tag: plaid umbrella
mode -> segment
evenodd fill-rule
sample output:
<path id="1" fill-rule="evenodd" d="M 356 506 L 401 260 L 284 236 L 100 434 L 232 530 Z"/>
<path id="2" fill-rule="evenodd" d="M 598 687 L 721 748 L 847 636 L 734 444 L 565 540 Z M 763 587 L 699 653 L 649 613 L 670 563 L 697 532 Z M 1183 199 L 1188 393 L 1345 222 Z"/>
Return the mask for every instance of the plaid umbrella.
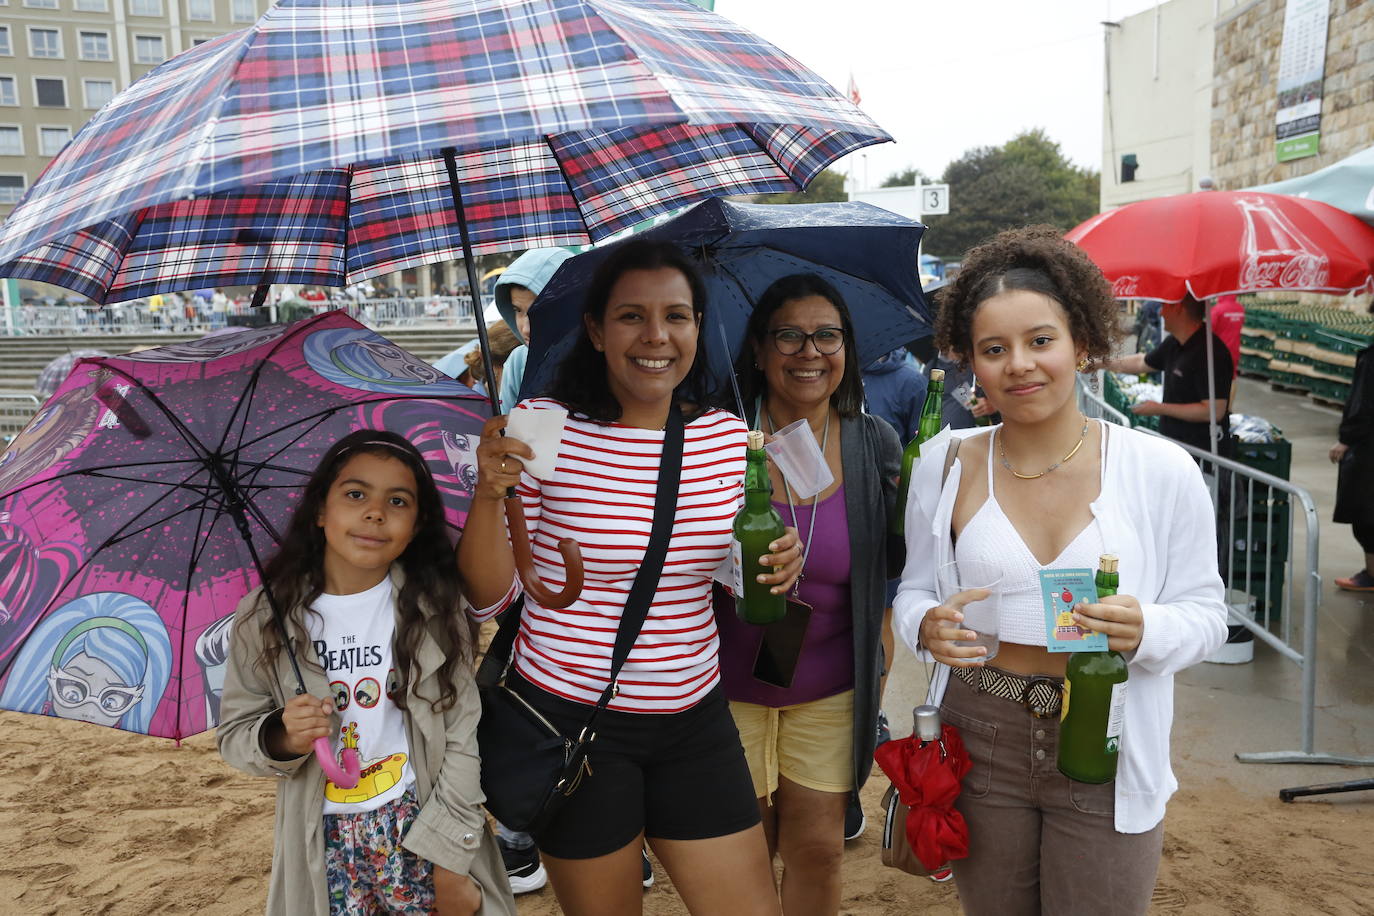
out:
<path id="1" fill-rule="evenodd" d="M 824 81 L 766 42 L 686 0 L 280 0 L 255 26 L 204 43 L 154 69 L 97 113 L 35 183 L 0 230 L 0 275 L 52 282 L 104 303 L 178 289 L 283 282 L 340 286 L 414 266 L 516 248 L 586 243 L 706 196 L 797 190 L 844 153 L 891 138 Z"/>

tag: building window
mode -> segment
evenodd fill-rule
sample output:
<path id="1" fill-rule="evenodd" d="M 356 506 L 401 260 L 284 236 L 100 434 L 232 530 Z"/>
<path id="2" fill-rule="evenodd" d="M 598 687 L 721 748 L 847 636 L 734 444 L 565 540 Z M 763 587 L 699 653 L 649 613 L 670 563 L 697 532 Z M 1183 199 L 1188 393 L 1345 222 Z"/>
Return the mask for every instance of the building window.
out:
<path id="1" fill-rule="evenodd" d="M 24 175 L 0 175 L 0 204 L 17 204 L 24 192 L 26 185 Z"/>
<path id="2" fill-rule="evenodd" d="M 99 61 L 107 61 L 112 60 L 110 36 L 108 32 L 80 30 L 79 37 L 80 58 L 84 60 Z"/>
<path id="3" fill-rule="evenodd" d="M 135 49 L 135 62 L 142 64 L 155 64 L 166 60 L 163 37 L 154 35 L 134 35 Z"/>
<path id="4" fill-rule="evenodd" d="M 13 53 L 10 34 L 10 27 L 7 25 L 0 25 L 0 55 L 7 56 L 12 56 Z"/>
<path id="5" fill-rule="evenodd" d="M 49 127 L 42 126 L 38 127 L 39 135 L 39 151 L 42 156 L 56 156 L 63 148 L 71 138 L 71 128 L 66 126 Z"/>
<path id="6" fill-rule="evenodd" d="M 232 9 L 231 13 L 233 21 L 237 23 L 250 23 L 256 21 L 257 17 L 257 6 L 255 0 L 232 0 Z"/>
<path id="7" fill-rule="evenodd" d="M 128 5 L 129 15 L 136 16 L 146 16 L 159 17 L 163 16 L 163 7 L 162 0 L 128 0 Z"/>
<path id="8" fill-rule="evenodd" d="M 34 77 L 35 98 L 39 107 L 56 107 L 63 108 L 67 107 L 65 79 L 56 77 Z"/>
<path id="9" fill-rule="evenodd" d="M 74 0 L 74 10 L 78 11 L 95 12 L 109 12 L 108 0 Z"/>
<path id="10" fill-rule="evenodd" d="M 24 0 L 23 5 L 30 8 L 53 9 L 58 9 L 58 4 L 57 0 Z"/>
<path id="11" fill-rule="evenodd" d="M 186 0 L 187 20 L 214 22 L 214 7 L 213 0 Z"/>
<path id="12" fill-rule="evenodd" d="M 83 79 L 83 97 L 84 106 L 89 109 L 96 109 L 104 106 L 114 95 L 115 89 L 114 80 L 96 79 Z"/>
<path id="13" fill-rule="evenodd" d="M 10 75 L 0 76 L 0 106 L 18 106 L 17 82 L 15 77 Z"/>
<path id="14" fill-rule="evenodd" d="M 11 156 L 20 156 L 24 155 L 21 127 L 15 125 L 0 125 L 0 155 Z"/>
<path id="15" fill-rule="evenodd" d="M 63 57 L 61 45 L 61 32 L 57 29 L 51 28 L 28 27 L 30 56 L 34 58 L 59 58 Z"/>

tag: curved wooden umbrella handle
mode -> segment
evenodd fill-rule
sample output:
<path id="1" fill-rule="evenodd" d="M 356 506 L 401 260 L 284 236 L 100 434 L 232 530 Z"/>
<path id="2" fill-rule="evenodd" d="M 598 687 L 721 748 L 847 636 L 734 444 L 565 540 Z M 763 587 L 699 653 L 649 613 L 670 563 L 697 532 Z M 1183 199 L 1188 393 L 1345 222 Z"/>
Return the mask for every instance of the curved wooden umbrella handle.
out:
<path id="1" fill-rule="evenodd" d="M 517 495 L 505 498 L 505 512 L 518 574 L 525 589 L 542 607 L 553 609 L 567 608 L 580 594 L 584 580 L 583 561 L 578 543 L 570 538 L 563 539 L 557 544 L 565 565 L 565 586 L 560 592 L 554 592 L 540 580 L 535 569 L 524 514 L 523 504 Z"/>

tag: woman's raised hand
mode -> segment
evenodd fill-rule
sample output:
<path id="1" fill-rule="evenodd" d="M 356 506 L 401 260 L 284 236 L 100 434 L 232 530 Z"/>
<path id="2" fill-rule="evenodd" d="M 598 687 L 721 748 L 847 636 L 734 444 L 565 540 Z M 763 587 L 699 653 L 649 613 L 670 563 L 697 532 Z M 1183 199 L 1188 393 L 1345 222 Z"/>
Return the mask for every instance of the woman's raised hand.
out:
<path id="1" fill-rule="evenodd" d="M 1143 634 L 1143 611 L 1137 599 L 1129 595 L 1117 594 L 1102 597 L 1098 603 L 1080 604 L 1075 608 L 1074 622 L 1081 627 L 1106 634 L 1108 638 L 1108 648 L 1113 651 L 1123 652 L 1136 649 L 1140 644 Z"/>
<path id="2" fill-rule="evenodd" d="M 315 739 L 332 737 L 332 727 L 331 716 L 334 710 L 333 701 L 306 694 L 292 696 L 284 705 L 281 716 L 281 727 L 280 748 L 288 752 L 290 757 L 297 757 L 310 753 Z"/>
<path id="3" fill-rule="evenodd" d="M 936 661 L 955 667 L 966 667 L 983 664 L 987 650 L 983 646 L 957 646 L 956 640 L 970 641 L 976 638 L 975 632 L 959 627 L 963 620 L 963 608 L 970 603 L 987 599 L 992 594 L 988 589 L 976 588 L 959 592 L 949 598 L 946 603 L 937 605 L 928 610 L 923 618 L 919 629 L 920 645 L 929 652 Z"/>
<path id="4" fill-rule="evenodd" d="M 524 467 L 522 459 L 533 459 L 533 452 L 528 445 L 520 440 L 502 435 L 500 431 L 506 427 L 509 418 L 505 415 L 491 417 L 484 425 L 482 436 L 477 451 L 478 476 L 475 497 L 499 500 L 505 498 L 509 489 L 518 485 Z"/>
<path id="5" fill-rule="evenodd" d="M 769 591 L 774 594 L 784 594 L 795 582 L 802 573 L 803 551 L 798 533 L 795 527 L 785 527 L 783 536 L 769 544 L 769 553 L 760 557 L 760 564 L 771 569 L 781 566 L 781 570 L 764 573 L 756 573 L 758 582 L 772 586 Z"/>

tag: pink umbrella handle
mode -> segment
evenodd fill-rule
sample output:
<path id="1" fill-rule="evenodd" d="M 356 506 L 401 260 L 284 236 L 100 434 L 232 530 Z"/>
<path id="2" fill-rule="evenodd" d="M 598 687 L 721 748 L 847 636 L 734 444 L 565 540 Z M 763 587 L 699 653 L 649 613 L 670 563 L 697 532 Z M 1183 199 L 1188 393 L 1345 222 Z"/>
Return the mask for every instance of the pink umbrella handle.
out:
<path id="1" fill-rule="evenodd" d="M 319 764 L 331 782 L 339 788 L 346 789 L 354 788 L 358 784 L 361 770 L 360 760 L 356 748 L 346 747 L 341 751 L 342 767 L 335 759 L 329 738 L 320 737 L 314 741 L 314 753 Z"/>

